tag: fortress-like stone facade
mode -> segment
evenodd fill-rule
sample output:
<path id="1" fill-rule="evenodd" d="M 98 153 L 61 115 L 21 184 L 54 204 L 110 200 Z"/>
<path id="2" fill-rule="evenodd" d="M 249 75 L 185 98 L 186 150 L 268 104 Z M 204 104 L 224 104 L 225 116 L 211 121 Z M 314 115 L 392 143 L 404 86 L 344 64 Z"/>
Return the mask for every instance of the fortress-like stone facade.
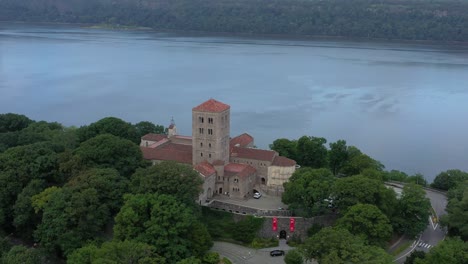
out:
<path id="1" fill-rule="evenodd" d="M 258 149 L 254 148 L 254 138 L 246 133 L 230 139 L 230 106 L 215 100 L 211 99 L 192 109 L 192 136 L 180 136 L 173 121 L 169 127 L 167 134 L 148 134 L 142 137 L 140 145 L 144 158 L 151 161 L 155 164 L 162 161 L 174 161 L 192 165 L 204 179 L 203 192 L 198 199 L 201 204 L 215 195 L 228 195 L 235 198 L 248 198 L 252 196 L 254 190 L 276 190 L 276 194 L 283 189 L 283 183 L 287 181 L 295 171 L 296 165 L 295 161 L 278 155 L 275 151 Z"/>

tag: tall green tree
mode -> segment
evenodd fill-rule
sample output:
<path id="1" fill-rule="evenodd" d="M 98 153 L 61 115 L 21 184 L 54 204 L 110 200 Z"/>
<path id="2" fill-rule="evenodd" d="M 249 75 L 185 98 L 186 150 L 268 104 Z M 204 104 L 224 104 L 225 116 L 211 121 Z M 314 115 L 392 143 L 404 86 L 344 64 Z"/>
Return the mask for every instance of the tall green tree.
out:
<path id="1" fill-rule="evenodd" d="M 87 126 L 80 127 L 77 132 L 81 143 L 99 135 L 105 134 L 109 134 L 129 140 L 139 145 L 140 139 L 137 132 L 136 127 L 131 124 L 120 119 L 115 117 L 106 117 L 98 121 Z"/>
<path id="2" fill-rule="evenodd" d="M 347 176 L 351 176 L 360 174 L 364 171 L 370 169 L 378 171 L 382 171 L 384 167 L 381 163 L 373 159 L 369 156 L 363 153 L 357 148 L 353 146 L 349 146 L 347 150 L 348 154 L 348 159 L 342 167 L 341 172 Z"/>
<path id="3" fill-rule="evenodd" d="M 7 252 L 2 255 L 0 259 L 0 263 L 11 264 L 24 264 L 51 263 L 48 259 L 46 254 L 40 249 L 28 248 L 24 246 L 20 245 L 13 247 Z"/>
<path id="4" fill-rule="evenodd" d="M 409 183 L 413 183 L 418 185 L 425 186 L 423 187 L 427 186 L 427 182 L 423 175 L 419 173 L 416 174 L 411 176 L 410 176 L 406 178 L 405 182 Z"/>
<path id="5" fill-rule="evenodd" d="M 143 158 L 139 147 L 131 141 L 108 134 L 103 134 L 90 139 L 80 144 L 80 145 L 74 152 L 75 157 L 72 162 L 78 163 L 81 167 L 114 168 L 123 176 L 128 177 L 140 166 L 143 164 Z"/>
<path id="6" fill-rule="evenodd" d="M 327 141 L 325 138 L 314 137 L 306 136 L 302 136 L 297 142 L 297 154 L 298 162 L 301 166 L 305 166 L 315 168 L 321 168 L 326 167 L 328 162 L 327 159 L 328 151 L 325 145 Z"/>
<path id="7" fill-rule="evenodd" d="M 326 212 L 329 205 L 329 202 L 325 200 L 330 198 L 333 184 L 335 179 L 329 169 L 320 169 L 302 168 L 294 172 L 294 173 L 288 182 L 284 183 L 284 188 L 285 190 L 282 196 L 282 201 L 286 204 L 288 204 L 289 209 L 294 211 L 296 214 L 308 217 Z"/>
<path id="8" fill-rule="evenodd" d="M 115 219 L 114 234 L 116 239 L 122 240 L 131 239 L 155 246 L 157 254 L 174 262 L 176 262 L 192 255 L 193 246 L 193 241 L 190 241 L 189 235 L 197 219 L 193 213 L 193 210 L 172 196 L 166 195 L 150 194 L 124 195 L 125 202 Z"/>
<path id="9" fill-rule="evenodd" d="M 455 187 L 458 184 L 468 180 L 468 173 L 460 170 L 447 170 L 438 174 L 431 185 L 431 187 L 443 190 L 448 190 Z"/>
<path id="10" fill-rule="evenodd" d="M 93 244 L 90 244 L 76 250 L 71 254 L 67 260 L 67 264 L 93 264 L 106 263 L 125 264 L 129 263 L 142 264 L 162 264 L 166 263 L 165 259 L 157 255 L 155 247 L 144 243 L 128 240 L 123 241 L 113 240 L 115 241 L 105 242 L 99 247 Z"/>
<path id="11" fill-rule="evenodd" d="M 35 232 L 35 236 L 42 246 L 48 250 L 66 256 L 76 249 L 84 245 L 88 239 L 92 239 L 100 235 L 106 225 L 111 222 L 113 214 L 117 212 L 123 202 L 122 197 L 127 188 L 127 181 L 124 177 L 120 176 L 116 170 L 110 169 L 92 169 L 72 178 L 63 188 L 46 189 L 39 195 L 33 196 L 32 201 L 33 206 L 38 209 L 42 209 L 43 213 L 42 221 Z"/>
<path id="12" fill-rule="evenodd" d="M 7 114 L 0 114 L 0 133 L 11 132 L 19 131 L 27 127 L 32 123 L 35 122 L 27 117 L 27 116 L 19 114 L 9 113 L 5 113 Z"/>
<path id="13" fill-rule="evenodd" d="M 435 247 L 431 249 L 424 259 L 417 259 L 414 264 L 451 264 L 455 263 L 460 264 L 468 264 L 468 242 L 464 242 L 458 238 L 449 238 L 442 241 Z"/>
<path id="14" fill-rule="evenodd" d="M 316 259 L 319 264 L 346 263 L 377 263 L 388 264 L 393 263 L 393 258 L 382 249 L 374 246 L 366 246 L 363 240 L 358 237 L 353 236 L 348 230 L 340 228 L 336 228 L 326 227 L 310 238 L 309 237 L 300 248 L 306 260 Z"/>
<path id="15" fill-rule="evenodd" d="M 373 245 L 384 247 L 387 241 L 391 238 L 392 232 L 392 227 L 389 220 L 386 215 L 381 212 L 375 205 L 365 204 L 358 204 L 349 208 L 345 215 L 338 221 L 338 226 L 345 228 L 353 234 L 361 237 Z"/>
<path id="16" fill-rule="evenodd" d="M 273 143 L 269 145 L 270 149 L 276 151 L 281 156 L 282 156 L 295 160 L 297 160 L 297 141 L 295 140 L 291 140 L 284 138 L 279 138 L 281 139 L 276 139 Z"/>
<path id="17" fill-rule="evenodd" d="M 156 125 L 148 121 L 143 121 L 136 123 L 134 126 L 136 130 L 137 136 L 139 139 L 143 136 L 150 133 L 159 134 L 163 134 L 165 133 L 165 129 L 164 126 L 160 125 Z"/>
<path id="18" fill-rule="evenodd" d="M 330 149 L 328 153 L 328 156 L 330 168 L 334 175 L 336 175 L 340 173 L 341 168 L 345 165 L 349 158 L 349 154 L 347 149 L 346 142 L 345 140 L 339 140 L 336 142 L 329 143 Z"/>
<path id="19" fill-rule="evenodd" d="M 452 188 L 449 192 L 449 197 L 450 199 L 446 208 L 447 214 L 442 216 L 441 220 L 441 224 L 447 227 L 450 235 L 455 236 L 460 236 L 464 241 L 468 241 L 468 181 L 466 181 L 462 184 L 458 184 L 457 188 Z"/>
<path id="20" fill-rule="evenodd" d="M 353 177 L 339 178 L 332 187 L 332 196 L 336 205 L 341 212 L 344 213 L 352 206 L 360 203 L 376 205 L 389 219 L 392 215 L 397 202 L 395 193 L 392 189 L 387 189 L 381 181 L 372 179 L 361 175 L 351 176 Z"/>
<path id="21" fill-rule="evenodd" d="M 35 213 L 32 204 L 32 197 L 42 192 L 46 187 L 46 181 L 39 179 L 34 179 L 25 187 L 17 197 L 16 201 L 13 207 L 14 213 L 13 225 L 16 229 L 17 233 L 24 239 L 31 240 L 33 232 L 41 220 L 41 215 Z"/>
<path id="22" fill-rule="evenodd" d="M 410 237 L 414 237 L 427 228 L 431 205 L 429 199 L 425 195 L 425 191 L 418 185 L 409 183 L 404 186 L 401 197 L 398 202 L 398 206 L 397 215 L 392 220 L 395 231 L 406 234 Z"/>
<path id="23" fill-rule="evenodd" d="M 201 186 L 203 181 L 197 172 L 190 166 L 185 165 L 172 162 L 162 162 L 162 163 L 146 168 L 140 168 L 131 176 L 131 185 L 130 189 L 132 193 L 138 194 L 151 193 L 165 194 L 173 196 L 188 205 L 193 205 L 198 197 L 202 190 Z"/>

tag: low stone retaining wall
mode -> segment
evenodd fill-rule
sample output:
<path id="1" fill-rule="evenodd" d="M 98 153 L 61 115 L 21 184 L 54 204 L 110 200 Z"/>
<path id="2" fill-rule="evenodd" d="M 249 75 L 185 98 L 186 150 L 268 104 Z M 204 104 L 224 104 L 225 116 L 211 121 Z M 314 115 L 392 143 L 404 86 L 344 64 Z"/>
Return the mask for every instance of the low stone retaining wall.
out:
<path id="1" fill-rule="evenodd" d="M 206 206 L 214 210 L 219 210 L 235 214 L 234 218 L 236 222 L 244 219 L 248 215 L 252 215 L 256 217 L 261 217 L 265 219 L 264 224 L 258 232 L 257 235 L 262 238 L 279 238 L 281 232 L 286 235 L 286 239 L 297 238 L 302 240 L 307 237 L 307 231 L 312 225 L 317 224 L 324 226 L 331 226 L 337 219 L 337 214 L 332 214 L 310 218 L 295 217 L 291 217 L 291 212 L 287 210 L 267 210 L 238 205 L 215 200 L 213 200 L 208 204 Z M 295 218 L 295 228 L 294 232 L 290 232 L 290 219 Z M 272 224 L 273 218 L 277 218 L 277 230 L 273 232 Z"/>
<path id="2" fill-rule="evenodd" d="M 271 210 L 256 208 L 249 207 L 236 204 L 229 203 L 216 200 L 214 200 L 205 206 L 212 208 L 210 209 L 220 210 L 232 213 L 245 215 L 264 216 L 290 216 L 291 212 L 288 210 Z"/>

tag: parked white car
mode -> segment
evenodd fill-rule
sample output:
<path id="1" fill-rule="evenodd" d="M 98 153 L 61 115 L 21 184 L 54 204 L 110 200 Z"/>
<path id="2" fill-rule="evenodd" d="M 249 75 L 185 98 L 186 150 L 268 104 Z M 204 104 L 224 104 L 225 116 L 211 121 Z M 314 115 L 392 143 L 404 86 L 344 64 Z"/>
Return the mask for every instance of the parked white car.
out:
<path id="1" fill-rule="evenodd" d="M 258 199 L 262 196 L 261 193 L 257 192 L 258 193 L 254 193 L 253 197 L 256 199 Z"/>

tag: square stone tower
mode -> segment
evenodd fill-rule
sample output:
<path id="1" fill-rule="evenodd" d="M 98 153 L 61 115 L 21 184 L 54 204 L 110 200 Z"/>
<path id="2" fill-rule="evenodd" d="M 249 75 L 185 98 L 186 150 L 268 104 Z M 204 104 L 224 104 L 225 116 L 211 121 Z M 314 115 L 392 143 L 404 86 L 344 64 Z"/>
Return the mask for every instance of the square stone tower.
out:
<path id="1" fill-rule="evenodd" d="M 196 165 L 203 161 L 207 161 L 212 164 L 215 161 L 221 161 L 225 164 L 229 164 L 229 151 L 230 129 L 230 106 L 213 99 L 211 99 L 191 109 L 192 111 L 192 137 L 193 165 Z"/>

